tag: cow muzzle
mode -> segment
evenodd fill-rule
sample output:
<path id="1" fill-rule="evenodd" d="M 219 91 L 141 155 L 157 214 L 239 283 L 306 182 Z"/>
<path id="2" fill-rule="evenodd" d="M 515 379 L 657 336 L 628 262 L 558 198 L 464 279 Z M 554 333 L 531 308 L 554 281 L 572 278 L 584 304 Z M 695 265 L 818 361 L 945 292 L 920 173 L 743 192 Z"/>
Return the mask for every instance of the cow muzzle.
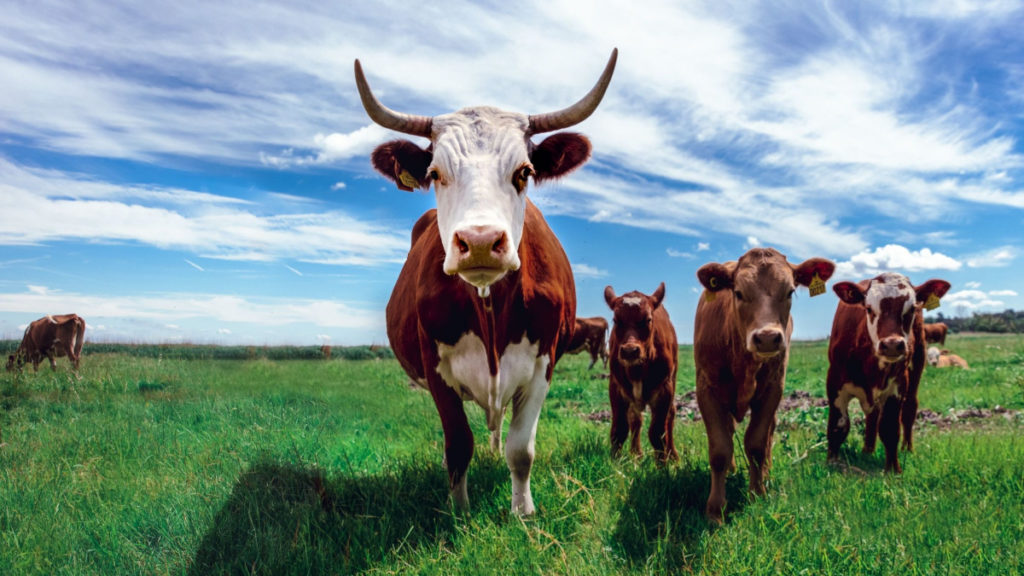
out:
<path id="1" fill-rule="evenodd" d="M 444 272 L 450 275 L 457 274 L 467 282 L 481 289 L 489 286 L 503 277 L 507 272 L 517 270 L 520 264 L 517 252 L 512 246 L 507 232 L 497 227 L 489 226 L 474 226 L 455 231 L 444 264 Z"/>
<path id="2" fill-rule="evenodd" d="M 643 360 L 643 348 L 638 344 L 627 343 L 620 347 L 618 355 L 620 360 L 623 364 L 629 365 L 640 364 Z"/>
<path id="3" fill-rule="evenodd" d="M 903 359 L 906 355 L 907 347 L 905 338 L 898 336 L 890 336 L 880 340 L 878 344 L 877 350 L 880 361 L 888 363 L 894 363 Z"/>
<path id="4" fill-rule="evenodd" d="M 784 333 L 779 328 L 763 328 L 751 332 L 748 337 L 748 350 L 752 353 L 760 358 L 765 359 L 773 357 L 786 349 Z"/>

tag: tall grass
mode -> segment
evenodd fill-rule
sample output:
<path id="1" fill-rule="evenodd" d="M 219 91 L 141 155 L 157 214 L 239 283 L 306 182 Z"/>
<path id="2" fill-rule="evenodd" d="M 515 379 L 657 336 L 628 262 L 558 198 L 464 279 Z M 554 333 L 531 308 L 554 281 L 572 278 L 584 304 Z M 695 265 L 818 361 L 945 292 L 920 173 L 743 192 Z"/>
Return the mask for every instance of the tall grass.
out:
<path id="1" fill-rule="evenodd" d="M 706 440 L 701 422 L 677 422 L 678 465 L 658 466 L 651 458 L 611 460 L 608 455 L 608 424 L 585 417 L 607 408 L 607 382 L 583 355 L 562 360 L 540 420 L 532 485 L 539 515 L 523 520 L 509 514 L 510 484 L 502 457 L 489 453 L 482 411 L 467 405 L 478 446 L 468 475 L 472 514 L 455 514 L 448 503 L 440 426 L 430 395 L 411 388 L 394 359 L 290 361 L 262 356 L 233 360 L 117 351 L 99 352 L 87 346 L 79 380 L 62 364 L 0 380 L 0 574 L 660 574 L 664 573 L 753 574 L 1011 574 L 1024 572 L 1024 444 L 1021 417 L 917 428 L 915 453 L 900 454 L 905 471 L 900 477 L 883 473 L 882 454 L 864 455 L 856 428 L 843 452 L 845 466 L 825 465 L 823 408 L 785 415 L 779 425 L 767 498 L 746 496 L 745 464 L 738 449 L 739 474 L 729 477 L 726 526 L 714 530 L 701 518 L 709 483 Z M 954 336 L 946 346 L 972 362 L 971 371 L 927 369 L 921 389 L 921 407 L 943 414 L 966 407 L 1024 410 L 1024 340 L 1017 336 Z M 825 344 L 816 342 L 794 345 L 787 388 L 824 396 Z M 679 393 L 693 389 L 692 351 L 680 350 Z"/>

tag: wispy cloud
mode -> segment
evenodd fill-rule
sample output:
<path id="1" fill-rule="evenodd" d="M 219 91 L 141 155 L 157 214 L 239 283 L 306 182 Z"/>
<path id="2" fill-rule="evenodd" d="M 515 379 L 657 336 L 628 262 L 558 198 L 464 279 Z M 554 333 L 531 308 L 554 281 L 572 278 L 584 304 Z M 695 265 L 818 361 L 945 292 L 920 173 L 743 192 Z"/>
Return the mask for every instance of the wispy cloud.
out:
<path id="1" fill-rule="evenodd" d="M 966 262 L 968 266 L 972 268 L 995 267 L 1005 267 L 1012 263 L 1016 257 L 1018 249 L 1012 246 L 1003 246 L 972 255 L 967 257 Z"/>
<path id="2" fill-rule="evenodd" d="M 591 278 L 602 278 L 608 276 L 608 271 L 603 269 L 598 268 L 585 263 L 573 263 L 572 267 L 574 275 L 578 277 Z"/>
<path id="3" fill-rule="evenodd" d="M 298 270 L 286 264 L 283 266 L 296 275 L 300 277 L 304 275 Z"/>
<path id="4" fill-rule="evenodd" d="M 963 265 L 956 260 L 942 253 L 934 252 L 929 248 L 913 251 L 901 245 L 891 244 L 869 251 L 864 251 L 851 257 L 848 261 L 838 262 L 834 275 L 838 279 L 861 279 L 879 274 L 886 271 L 894 271 L 906 273 L 928 270 L 957 270 Z"/>
<path id="5" fill-rule="evenodd" d="M 184 259 L 185 262 L 194 268 L 200 271 L 205 271 L 205 269 L 204 268 L 188 259 Z"/>

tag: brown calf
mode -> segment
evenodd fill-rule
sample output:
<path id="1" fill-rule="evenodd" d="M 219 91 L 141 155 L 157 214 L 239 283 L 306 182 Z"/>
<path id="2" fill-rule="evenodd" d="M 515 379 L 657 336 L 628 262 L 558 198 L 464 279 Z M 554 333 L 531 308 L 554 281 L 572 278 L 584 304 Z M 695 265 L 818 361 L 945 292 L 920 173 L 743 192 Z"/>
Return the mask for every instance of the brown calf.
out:
<path id="1" fill-rule="evenodd" d="M 607 285 L 604 294 L 606 302 L 614 314 L 613 325 L 610 337 L 609 392 L 612 413 L 611 434 L 612 456 L 617 456 L 626 440 L 631 435 L 630 452 L 636 456 L 640 455 L 640 432 L 645 407 L 650 407 L 651 421 L 648 431 L 648 438 L 660 461 L 678 459 L 673 437 L 675 414 L 675 396 L 678 347 L 675 330 L 662 303 L 665 295 L 665 286 L 663 281 L 650 297 L 636 290 L 617 297 L 612 287 Z"/>
<path id="2" fill-rule="evenodd" d="M 588 351 L 592 360 L 587 370 L 591 369 L 599 357 L 607 366 L 608 355 L 606 344 L 606 337 L 608 330 L 608 323 L 603 317 L 577 318 L 575 322 L 575 332 L 568 345 L 566 353 L 571 354 Z"/>
<path id="3" fill-rule="evenodd" d="M 722 523 L 725 503 L 725 474 L 736 467 L 733 455 L 733 436 L 737 422 L 743 419 L 749 407 L 751 419 L 744 437 L 744 445 L 749 465 L 749 491 L 754 494 L 765 494 L 764 482 L 770 467 L 776 411 L 782 395 L 793 323 L 790 313 L 793 292 L 798 285 L 813 286 L 815 296 L 834 271 L 834 263 L 814 257 L 798 265 L 789 264 L 784 255 L 771 248 L 754 248 L 734 262 L 705 264 L 696 272 L 705 291 L 698 304 L 695 321 L 694 348 L 697 402 L 707 431 L 711 472 L 711 488 L 705 512 L 709 520 Z"/>
<path id="4" fill-rule="evenodd" d="M 31 362 L 36 372 L 43 357 L 48 357 L 52 369 L 56 370 L 56 357 L 67 356 L 77 373 L 79 367 L 80 355 L 84 343 L 85 323 L 83 319 L 73 313 L 62 315 L 48 315 L 32 322 L 26 329 L 21 343 L 13 355 L 10 355 L 6 367 L 8 371 L 20 369 L 25 362 Z"/>
<path id="5" fill-rule="evenodd" d="M 917 412 L 917 392 L 926 359 L 922 306 L 934 307 L 951 286 L 947 281 L 932 279 L 915 288 L 906 276 L 896 273 L 886 273 L 859 283 L 839 282 L 832 287 L 840 299 L 835 316 L 829 344 L 829 367 L 826 384 L 829 406 L 827 433 L 829 462 L 838 462 L 840 447 L 850 432 L 849 402 L 856 397 L 866 417 L 864 445 L 864 453 L 874 453 L 877 438 L 881 438 L 885 451 L 885 470 L 900 473 L 898 450 L 901 420 L 904 434 L 904 448 L 912 451 L 912 428 Z"/>
<path id="6" fill-rule="evenodd" d="M 923 325 L 924 329 L 924 339 L 926 343 L 936 343 L 944 345 L 948 330 L 948 326 L 942 322 L 936 323 L 926 323 Z"/>

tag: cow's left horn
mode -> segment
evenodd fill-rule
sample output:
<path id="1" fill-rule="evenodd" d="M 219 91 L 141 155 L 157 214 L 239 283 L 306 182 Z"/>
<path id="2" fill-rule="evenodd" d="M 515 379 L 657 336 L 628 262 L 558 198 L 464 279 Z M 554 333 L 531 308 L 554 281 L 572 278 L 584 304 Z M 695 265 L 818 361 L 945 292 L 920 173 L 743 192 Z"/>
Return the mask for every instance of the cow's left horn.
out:
<path id="1" fill-rule="evenodd" d="M 363 106 L 372 120 L 383 127 L 408 134 L 429 138 L 431 135 L 432 117 L 406 114 L 394 111 L 381 104 L 373 94 L 363 73 L 359 60 L 356 58 L 354 65 L 356 81 Z"/>
<path id="2" fill-rule="evenodd" d="M 572 126 L 581 122 L 591 115 L 600 103 L 610 82 L 617 59 L 617 48 L 614 48 L 604 71 L 598 81 L 588 94 L 576 103 L 559 111 L 529 116 L 530 132 L 534 134 L 558 130 Z"/>

